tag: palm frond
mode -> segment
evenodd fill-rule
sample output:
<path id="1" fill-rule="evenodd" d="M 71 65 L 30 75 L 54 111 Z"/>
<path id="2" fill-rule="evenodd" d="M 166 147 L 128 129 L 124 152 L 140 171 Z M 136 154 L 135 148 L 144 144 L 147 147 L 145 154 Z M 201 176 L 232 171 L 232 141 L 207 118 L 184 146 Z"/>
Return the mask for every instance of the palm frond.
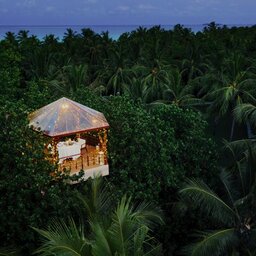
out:
<path id="1" fill-rule="evenodd" d="M 255 179 L 256 173 L 256 167 L 255 169 L 256 164 L 255 141 L 256 140 L 251 140 L 247 139 L 249 140 L 242 140 L 236 141 L 229 143 L 225 143 L 225 147 L 228 148 L 231 153 L 235 164 L 234 173 L 236 175 L 237 179 L 237 187 L 241 187 L 241 197 L 244 197 L 249 193 Z"/>
<path id="2" fill-rule="evenodd" d="M 161 245 L 156 242 L 154 238 L 149 237 L 148 232 L 150 231 L 149 230 L 146 226 L 142 226 L 142 227 L 138 229 L 134 235 L 134 239 L 133 237 L 134 242 L 132 245 L 131 252 L 133 253 L 130 255 L 139 256 L 147 256 L 145 255 L 151 256 L 155 255 L 156 256 L 161 255 L 161 251 L 162 251 Z"/>
<path id="3" fill-rule="evenodd" d="M 48 230 L 44 230 L 35 228 L 32 228 L 36 231 L 43 237 L 43 245 L 34 252 L 42 256 L 53 255 L 60 255 L 75 256 L 90 255 L 91 242 L 85 238 L 85 234 L 84 229 L 82 225 L 77 226 L 73 219 L 69 218 L 67 225 L 63 220 L 57 220 L 53 221 Z"/>
<path id="4" fill-rule="evenodd" d="M 16 256 L 16 255 L 18 256 L 19 254 L 17 249 L 9 247 L 3 247 L 1 248 L 0 249 L 0 256 Z"/>
<path id="5" fill-rule="evenodd" d="M 141 224 L 142 224 L 150 228 L 151 227 L 157 224 L 162 224 L 164 223 L 163 218 L 163 213 L 161 209 L 159 207 L 152 203 L 141 202 L 138 206 L 133 209 L 133 211 L 132 218 L 133 218 Z"/>
<path id="6" fill-rule="evenodd" d="M 232 205 L 232 207 L 236 213 L 237 218 L 240 220 L 240 216 L 239 215 L 238 210 L 236 207 L 235 202 L 239 194 L 237 190 L 236 191 L 235 180 L 231 172 L 226 170 L 223 170 L 220 175 L 220 178 L 225 189 L 227 197 L 228 202 L 229 200 L 229 205 Z"/>
<path id="7" fill-rule="evenodd" d="M 255 128 L 256 126 L 256 106 L 255 106 L 251 104 L 247 103 L 245 104 L 241 104 L 237 106 L 234 110 L 234 115 L 236 120 L 241 123 L 244 122 L 249 121 Z"/>
<path id="8" fill-rule="evenodd" d="M 188 180 L 187 184 L 184 187 L 184 188 L 179 191 L 179 194 L 186 199 L 192 200 L 194 204 L 195 205 L 199 207 L 209 216 L 211 216 L 216 220 L 222 223 L 232 223 L 236 217 L 236 214 L 234 210 L 226 203 L 213 191 L 202 181 L 194 180 Z"/>
<path id="9" fill-rule="evenodd" d="M 116 209 L 112 217 L 112 223 L 110 229 L 109 227 L 109 232 L 112 237 L 112 244 L 113 242 L 115 248 L 118 248 L 118 253 L 123 254 L 126 250 L 127 247 L 129 247 L 128 243 L 132 241 L 129 239 L 133 237 L 134 233 L 137 229 L 137 224 L 133 221 L 132 220 L 132 208 L 130 204 L 131 198 L 127 198 L 125 195 L 121 200 Z"/>
<path id="10" fill-rule="evenodd" d="M 81 194 L 76 195 L 80 200 L 89 219 L 90 220 L 96 219 L 94 220 L 96 220 L 105 214 L 108 213 L 112 201 L 112 197 L 106 186 L 103 186 L 103 178 L 101 177 L 93 177 L 95 178 L 90 181 L 91 183 L 91 192 L 90 194 L 85 196 Z"/>
<path id="11" fill-rule="evenodd" d="M 182 252 L 186 255 L 195 256 L 219 256 L 228 251 L 228 249 L 236 244 L 237 240 L 237 238 L 235 234 L 235 230 L 232 228 L 228 229 L 220 230 L 215 231 L 203 232 L 198 233 L 197 237 L 201 240 L 200 241 L 196 243 L 190 245 L 184 248 Z"/>
<path id="12" fill-rule="evenodd" d="M 108 234 L 105 229 L 100 226 L 100 224 L 94 222 L 90 222 L 93 235 L 94 242 L 92 244 L 92 253 L 93 255 L 102 256 L 109 256 L 113 255 L 112 252 L 111 245 L 109 239 Z"/>

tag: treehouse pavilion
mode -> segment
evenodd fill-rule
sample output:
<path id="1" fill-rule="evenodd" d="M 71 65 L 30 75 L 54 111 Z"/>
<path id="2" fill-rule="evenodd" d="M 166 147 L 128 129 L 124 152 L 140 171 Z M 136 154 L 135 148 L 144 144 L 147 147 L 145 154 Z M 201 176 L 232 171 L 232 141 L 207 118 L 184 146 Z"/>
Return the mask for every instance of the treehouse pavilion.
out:
<path id="1" fill-rule="evenodd" d="M 59 170 L 63 171 L 65 169 L 70 170 L 70 175 L 80 172 L 80 170 L 84 170 L 84 179 L 98 175 L 104 176 L 109 174 L 109 168 L 107 158 L 107 132 L 109 125 L 103 114 L 95 110 L 80 104 L 67 98 L 64 97 L 35 111 L 29 115 L 30 126 L 35 130 L 43 132 L 43 134 L 51 138 L 51 143 L 46 148 L 51 160 L 58 164 Z"/>

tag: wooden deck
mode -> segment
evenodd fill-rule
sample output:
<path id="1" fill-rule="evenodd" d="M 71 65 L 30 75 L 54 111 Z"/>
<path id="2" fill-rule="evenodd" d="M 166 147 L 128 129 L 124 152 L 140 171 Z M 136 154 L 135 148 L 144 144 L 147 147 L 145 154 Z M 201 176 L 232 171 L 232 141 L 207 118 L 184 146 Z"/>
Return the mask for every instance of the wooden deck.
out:
<path id="1" fill-rule="evenodd" d="M 108 165 L 104 162 L 104 155 L 99 153 L 99 151 L 97 151 L 95 146 L 87 145 L 86 147 L 81 149 L 81 155 L 76 159 L 66 159 L 61 163 L 59 165 L 59 170 L 62 171 L 65 169 L 70 170 L 70 175 L 77 173 L 82 170 L 84 170 L 86 176 L 91 176 L 97 172 L 97 169 L 102 170 L 103 170 L 102 175 L 108 175 Z M 89 175 L 89 173 L 92 173 L 92 175 Z M 107 169 L 105 168 L 104 170 L 104 165 Z M 93 174 L 92 172 L 94 169 Z"/>

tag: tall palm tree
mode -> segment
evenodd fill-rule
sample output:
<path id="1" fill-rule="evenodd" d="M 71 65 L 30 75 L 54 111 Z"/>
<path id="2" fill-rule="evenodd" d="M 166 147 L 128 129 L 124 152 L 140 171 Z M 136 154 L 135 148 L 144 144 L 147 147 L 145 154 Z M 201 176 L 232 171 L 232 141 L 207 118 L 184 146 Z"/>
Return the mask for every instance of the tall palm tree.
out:
<path id="1" fill-rule="evenodd" d="M 132 99 L 136 102 L 137 101 L 141 101 L 142 103 L 146 103 L 147 99 L 146 98 L 146 88 L 145 84 L 142 79 L 134 77 L 133 77 L 130 84 L 126 86 L 125 86 L 124 90 L 125 94 L 126 94 Z"/>
<path id="2" fill-rule="evenodd" d="M 226 65 L 222 72 L 218 74 L 215 74 L 215 84 L 212 90 L 210 90 L 206 96 L 207 99 L 212 100 L 212 104 L 210 109 L 217 112 L 219 116 L 222 116 L 233 111 L 237 105 L 244 103 L 255 102 L 256 100 L 254 97 L 255 96 L 254 87 L 255 79 L 249 68 L 245 68 L 243 62 L 244 61 L 241 55 L 233 54 L 230 58 L 226 60 Z M 232 121 L 230 136 L 230 141 L 233 138 L 235 122 L 235 118 L 233 118 Z"/>
<path id="3" fill-rule="evenodd" d="M 247 132 L 248 138 L 251 138 L 255 136 L 252 131 L 252 128 L 250 127 L 256 127 L 256 107 L 254 104 L 248 103 L 244 103 L 239 105 L 234 109 L 234 115 L 237 121 L 237 122 L 242 123 L 242 122 L 246 124 L 247 126 Z"/>
<path id="4" fill-rule="evenodd" d="M 17 39 L 21 42 L 29 38 L 28 33 L 29 35 L 29 31 L 27 30 L 20 30 L 18 33 Z"/>
<path id="5" fill-rule="evenodd" d="M 162 98 L 163 92 L 170 82 L 170 66 L 161 63 L 156 60 L 154 61 L 156 61 L 153 66 L 154 67 L 149 67 L 141 66 L 141 71 L 145 88 L 145 93 L 147 102 L 150 103 L 156 100 L 158 100 Z"/>
<path id="6" fill-rule="evenodd" d="M 256 234 L 256 229 L 254 225 L 256 224 L 256 198 L 255 194 L 256 180 L 256 159 L 255 146 L 245 143 L 247 149 L 241 152 L 241 142 L 231 144 L 227 144 L 232 157 L 237 161 L 228 169 L 222 171 L 220 175 L 221 185 L 216 193 L 205 182 L 198 180 L 188 180 L 185 186 L 179 191 L 183 202 L 189 202 L 189 206 L 193 205 L 199 208 L 211 222 L 214 222 L 217 229 L 215 230 L 200 232 L 197 234 L 198 242 L 188 246 L 183 250 L 183 254 L 200 256 L 209 255 L 215 256 L 226 255 L 250 255 L 256 248 L 255 242 Z"/>
<path id="7" fill-rule="evenodd" d="M 77 32 L 72 30 L 71 28 L 68 28 L 64 34 L 63 39 L 64 45 L 66 49 L 71 56 L 73 56 L 76 50 L 76 47 L 77 39 L 79 39 Z"/>
<path id="8" fill-rule="evenodd" d="M 31 55 L 31 60 L 30 67 L 31 65 L 30 71 L 31 69 L 31 74 L 29 74 L 37 79 L 42 78 L 47 78 L 49 74 L 50 71 L 49 71 L 52 64 L 53 63 L 54 55 L 52 52 L 44 48 L 37 48 Z"/>
<path id="9" fill-rule="evenodd" d="M 126 55 L 126 51 L 122 47 L 118 47 L 116 48 L 111 50 L 109 59 L 106 60 L 104 64 L 104 70 L 98 72 L 100 75 L 101 79 L 105 80 L 106 82 L 106 87 L 108 91 L 108 93 L 116 95 L 122 94 L 124 91 L 124 87 L 130 84 L 131 84 L 131 79 L 134 75 L 133 71 L 130 67 L 129 62 L 125 56 Z"/>
<path id="10" fill-rule="evenodd" d="M 170 74 L 169 83 L 165 85 L 165 87 L 163 90 L 163 94 L 162 99 L 153 102 L 153 104 L 157 104 L 161 103 L 168 104 L 174 104 L 178 106 L 179 107 L 191 107 L 197 105 L 203 101 L 200 99 L 195 98 L 193 94 L 191 93 L 192 89 L 190 85 L 184 85 L 182 79 L 182 75 L 183 71 L 181 72 L 177 69 L 173 69 Z"/>
<path id="11" fill-rule="evenodd" d="M 34 229 L 44 238 L 43 245 L 35 252 L 41 255 L 81 255 L 108 256 L 123 255 L 125 256 L 160 255 L 161 251 L 160 245 L 152 238 L 151 229 L 155 224 L 163 222 L 161 216 L 157 208 L 152 208 L 151 204 L 142 203 L 135 206 L 131 203 L 131 199 L 125 196 L 121 199 L 116 207 L 111 209 L 109 204 L 110 200 L 109 194 L 106 190 L 101 188 L 101 182 L 96 179 L 92 181 L 91 196 L 87 197 L 88 198 L 79 196 L 83 203 L 84 209 L 88 217 L 85 221 L 89 222 L 89 230 L 86 231 L 86 224 L 77 225 L 71 217 L 68 222 L 55 220 L 48 230 Z"/>
<path id="12" fill-rule="evenodd" d="M 85 85 L 86 85 L 88 77 L 87 75 L 87 71 L 88 67 L 85 65 L 78 65 L 80 66 L 70 65 L 72 66 L 68 66 L 66 70 L 66 77 L 67 81 L 66 82 L 70 87 L 72 92 L 75 92 L 80 86 Z"/>
<path id="13" fill-rule="evenodd" d="M 17 35 L 16 37 L 15 33 L 11 32 L 7 32 L 5 35 L 5 40 L 9 41 L 11 44 L 17 46 L 18 44 L 17 39 Z"/>

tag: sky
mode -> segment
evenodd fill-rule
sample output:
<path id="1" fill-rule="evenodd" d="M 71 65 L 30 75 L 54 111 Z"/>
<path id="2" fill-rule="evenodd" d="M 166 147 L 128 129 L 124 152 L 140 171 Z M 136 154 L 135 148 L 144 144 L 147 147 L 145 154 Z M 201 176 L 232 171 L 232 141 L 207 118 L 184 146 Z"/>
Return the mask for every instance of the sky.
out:
<path id="1" fill-rule="evenodd" d="M 0 0 L 0 25 L 159 25 L 180 24 L 184 25 L 189 24 L 204 24 L 213 21 L 222 24 L 256 24 L 256 0 Z"/>

